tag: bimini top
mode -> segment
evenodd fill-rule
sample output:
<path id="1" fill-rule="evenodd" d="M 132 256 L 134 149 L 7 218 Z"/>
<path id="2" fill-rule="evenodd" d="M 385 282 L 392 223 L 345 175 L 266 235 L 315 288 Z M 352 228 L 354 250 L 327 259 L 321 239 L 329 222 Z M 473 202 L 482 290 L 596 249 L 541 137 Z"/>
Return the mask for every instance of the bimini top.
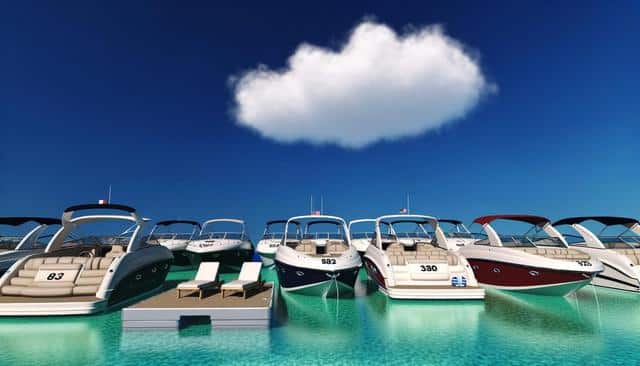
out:
<path id="1" fill-rule="evenodd" d="M 553 224 L 554 226 L 563 225 L 570 225 L 582 223 L 582 222 L 592 220 L 600 223 L 607 226 L 616 225 L 632 226 L 639 223 L 638 219 L 622 217 L 606 216 L 585 216 L 583 217 L 575 217 L 567 218 L 557 221 Z"/>
<path id="2" fill-rule="evenodd" d="M 283 219 L 278 219 L 274 220 L 270 220 L 266 222 L 266 224 L 267 226 L 279 224 L 286 224 L 287 222 L 287 220 Z M 299 225 L 299 223 L 295 221 L 291 221 L 291 223 Z"/>
<path id="3" fill-rule="evenodd" d="M 551 221 L 544 217 L 539 216 L 527 215 L 521 215 L 505 214 L 503 215 L 494 215 L 482 216 L 477 218 L 472 222 L 482 225 L 488 224 L 496 220 L 507 220 L 523 222 L 529 223 L 533 225 L 539 226 L 543 226 Z"/>
<path id="4" fill-rule="evenodd" d="M 28 222 L 35 222 L 41 225 L 61 225 L 62 223 L 60 219 L 53 218 L 33 217 L 0 217 L 0 225 L 5 225 L 18 226 Z"/>
<path id="5" fill-rule="evenodd" d="M 67 208 L 63 212 L 70 212 L 83 210 L 102 209 L 118 210 L 125 211 L 131 213 L 136 212 L 136 209 L 129 206 L 118 204 L 83 204 L 79 205 L 75 205 Z"/>
<path id="6" fill-rule="evenodd" d="M 335 216 L 323 215 L 304 215 L 300 216 L 296 216 L 291 218 L 286 221 L 293 223 L 298 222 L 304 220 L 314 220 L 311 222 L 307 223 L 307 225 L 312 224 L 322 224 L 320 223 L 334 224 L 338 223 L 346 226 L 346 222 L 343 218 Z"/>
<path id="7" fill-rule="evenodd" d="M 378 217 L 375 221 L 386 224 L 407 223 L 430 223 L 433 227 L 438 226 L 438 221 L 435 217 L 422 215 L 416 215 L 398 214 L 396 215 L 389 215 Z"/>
<path id="8" fill-rule="evenodd" d="M 463 224 L 463 222 L 459 220 L 455 219 L 438 219 L 439 222 L 443 223 L 447 223 L 455 225 L 459 225 Z"/>
<path id="9" fill-rule="evenodd" d="M 189 224 L 197 227 L 200 228 L 200 223 L 190 220 L 163 220 L 165 221 L 160 221 L 155 224 L 158 226 L 167 226 L 175 224 Z"/>

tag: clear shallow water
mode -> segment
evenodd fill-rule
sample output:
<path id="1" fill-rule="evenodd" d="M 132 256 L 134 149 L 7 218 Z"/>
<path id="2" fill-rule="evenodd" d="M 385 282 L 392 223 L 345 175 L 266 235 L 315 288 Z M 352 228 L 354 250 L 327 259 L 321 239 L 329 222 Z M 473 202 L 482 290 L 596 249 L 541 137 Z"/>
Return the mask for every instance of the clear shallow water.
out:
<path id="1" fill-rule="evenodd" d="M 445 302 L 391 301 L 366 283 L 366 275 L 362 271 L 355 298 L 328 299 L 288 294 L 280 295 L 276 326 L 270 330 L 212 331 L 209 325 L 197 325 L 178 331 L 121 331 L 120 311 L 97 316 L 46 318 L 0 318 L 0 365 L 138 365 L 259 364 L 289 365 L 382 363 L 404 365 L 416 364 L 439 365 L 635 365 L 640 363 L 640 296 L 588 286 L 569 298 L 562 299 L 489 292 L 485 302 Z M 170 280 L 191 279 L 193 272 L 170 273 Z M 264 278 L 275 281 L 275 272 L 264 269 Z M 231 279 L 235 275 L 222 275 Z"/>

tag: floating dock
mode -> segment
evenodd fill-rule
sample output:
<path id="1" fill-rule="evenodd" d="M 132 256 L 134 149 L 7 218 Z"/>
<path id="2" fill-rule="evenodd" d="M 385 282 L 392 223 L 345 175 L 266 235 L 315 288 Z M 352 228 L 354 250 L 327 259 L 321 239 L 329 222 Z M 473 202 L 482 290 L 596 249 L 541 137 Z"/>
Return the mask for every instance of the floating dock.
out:
<path id="1" fill-rule="evenodd" d="M 245 300 L 241 295 L 228 295 L 223 299 L 220 291 L 200 300 L 197 295 L 177 298 L 176 288 L 167 291 L 122 310 L 122 325 L 124 329 L 133 330 L 179 329 L 189 322 L 189 318 L 196 318 L 209 317 L 211 326 L 215 329 L 262 328 L 269 328 L 271 320 L 274 294 L 273 283 L 266 283 L 261 290 L 251 292 Z"/>

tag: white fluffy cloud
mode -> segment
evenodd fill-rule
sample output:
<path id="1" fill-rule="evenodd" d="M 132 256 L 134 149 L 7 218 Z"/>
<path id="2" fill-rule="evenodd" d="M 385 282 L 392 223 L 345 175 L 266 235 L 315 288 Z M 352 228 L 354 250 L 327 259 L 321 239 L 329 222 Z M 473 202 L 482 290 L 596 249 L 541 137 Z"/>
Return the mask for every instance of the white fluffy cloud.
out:
<path id="1" fill-rule="evenodd" d="M 289 59 L 285 69 L 273 71 L 263 65 L 232 79 L 236 105 L 233 113 L 238 124 L 257 130 L 263 136 L 282 142 L 306 141 L 315 144 L 335 144 L 348 148 L 360 148 L 381 140 L 391 140 L 420 134 L 462 117 L 474 107 L 485 92 L 495 88 L 486 81 L 476 60 L 465 51 L 459 42 L 445 35 L 439 26 L 429 26 L 400 36 L 386 25 L 365 21 L 355 28 L 344 46 L 338 51 L 302 43 Z"/>

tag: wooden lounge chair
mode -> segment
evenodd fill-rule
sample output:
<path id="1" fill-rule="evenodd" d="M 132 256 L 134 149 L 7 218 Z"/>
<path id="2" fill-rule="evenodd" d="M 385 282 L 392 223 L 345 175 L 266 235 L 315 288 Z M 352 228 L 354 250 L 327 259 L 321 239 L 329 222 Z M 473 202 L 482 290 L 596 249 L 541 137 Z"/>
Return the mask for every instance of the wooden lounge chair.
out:
<path id="1" fill-rule="evenodd" d="M 238 279 L 225 284 L 221 286 L 222 296 L 224 298 L 226 292 L 243 292 L 243 299 L 246 299 L 248 291 L 259 289 L 265 284 L 260 279 L 260 274 L 262 263 L 260 262 L 245 262 L 242 266 Z"/>
<path id="2" fill-rule="evenodd" d="M 220 287 L 221 283 L 218 279 L 219 262 L 202 262 L 199 266 L 195 279 L 193 280 L 181 283 L 177 287 L 177 297 L 181 298 L 182 292 L 190 292 L 188 294 L 199 293 L 199 298 L 202 299 L 206 291 L 216 289 Z"/>

